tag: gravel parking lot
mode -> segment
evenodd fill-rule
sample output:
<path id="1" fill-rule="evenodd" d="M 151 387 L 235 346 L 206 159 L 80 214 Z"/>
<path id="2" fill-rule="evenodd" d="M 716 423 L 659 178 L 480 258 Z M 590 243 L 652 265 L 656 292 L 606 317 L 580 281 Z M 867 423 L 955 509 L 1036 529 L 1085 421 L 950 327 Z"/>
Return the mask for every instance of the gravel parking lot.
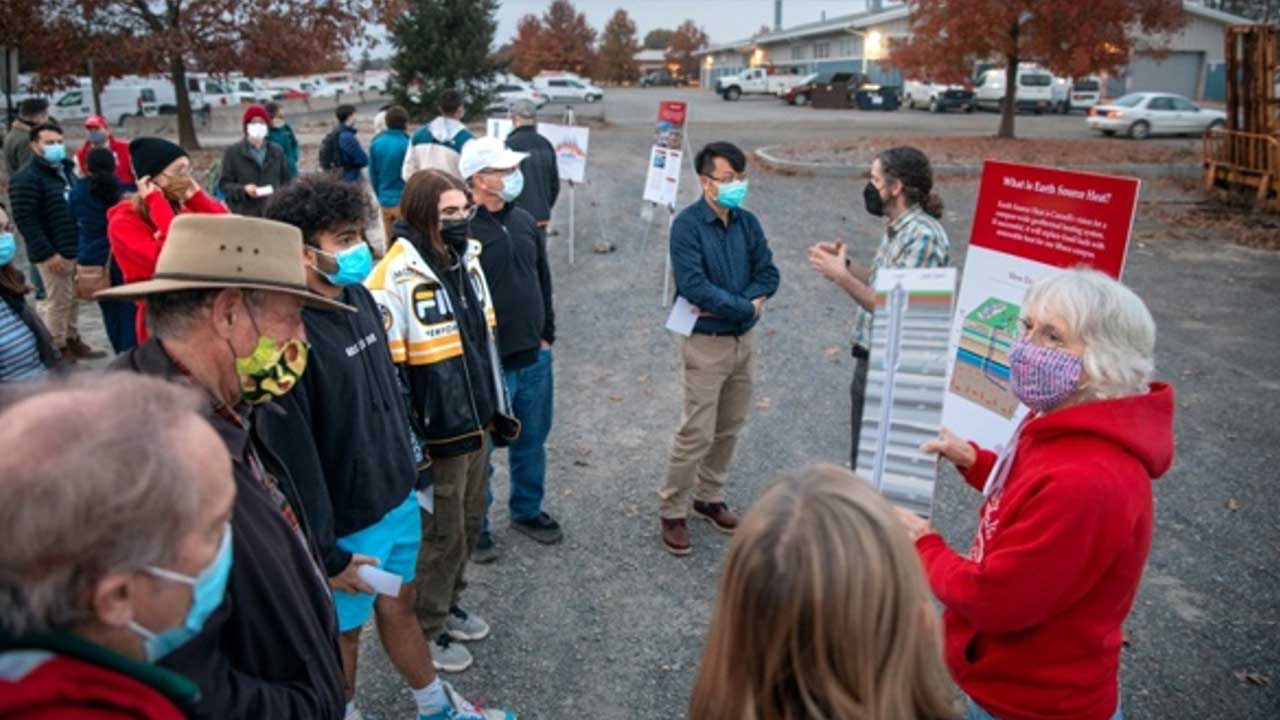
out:
<path id="1" fill-rule="evenodd" d="M 548 510 L 564 522 L 568 538 L 560 547 L 539 547 L 507 528 L 505 458 L 498 453 L 494 527 L 503 558 L 493 566 L 474 567 L 465 606 L 492 622 L 493 636 L 472 646 L 475 668 L 449 679 L 466 695 L 539 719 L 663 720 L 684 717 L 727 539 L 701 522 L 693 526 L 694 553 L 681 560 L 664 553 L 657 539 L 656 495 L 681 407 L 677 343 L 662 328 L 665 312 L 660 303 L 665 244 L 661 210 L 646 247 L 640 213 L 645 164 L 659 99 L 688 99 L 693 142 L 728 139 L 750 150 L 766 145 L 877 135 L 993 134 L 999 119 L 993 114 L 863 113 L 790 108 L 770 97 L 727 103 L 702 90 L 607 90 L 605 101 L 578 114 L 605 120 L 592 130 L 587 184 L 578 189 L 578 262 L 568 265 L 564 202 L 557 210 L 561 233 L 550 242 L 558 319 L 556 424 L 550 439 Z M 1156 484 L 1157 530 L 1144 584 L 1129 620 L 1122 678 L 1124 711 L 1128 718 L 1280 718 L 1280 507 L 1275 484 L 1280 458 L 1280 337 L 1280 254 L 1234 246 L 1224 236 L 1195 240 L 1170 239 L 1170 227 L 1140 212 L 1125 278 L 1148 302 L 1160 326 L 1158 373 L 1176 387 L 1178 458 L 1173 470 Z M 860 181 L 753 173 L 749 206 L 764 224 L 784 280 L 760 327 L 755 410 L 739 444 L 730 485 L 730 503 L 744 510 L 778 472 L 809 462 L 847 458 L 847 354 L 852 304 L 808 268 L 803 249 L 812 242 L 843 236 L 865 262 L 874 252 L 880 229 L 861 209 Z M 411 716 L 413 701 L 369 631 L 363 652 L 358 702 L 370 720 Z M 968 547 L 978 499 L 948 470 L 941 479 L 935 522 L 953 547 Z M 974 178 L 941 182 L 956 262 L 964 260 L 976 189 Z M 1089 137 L 1082 117 L 1020 116 L 1022 137 Z M 1144 185 L 1143 200 L 1173 204 L 1198 199 L 1180 186 L 1152 181 Z M 619 246 L 611 255 L 590 253 L 591 243 L 604 238 Z M 82 324 L 99 326 L 96 308 L 84 308 Z M 682 203 L 693 200 L 692 180 L 686 175 Z"/>

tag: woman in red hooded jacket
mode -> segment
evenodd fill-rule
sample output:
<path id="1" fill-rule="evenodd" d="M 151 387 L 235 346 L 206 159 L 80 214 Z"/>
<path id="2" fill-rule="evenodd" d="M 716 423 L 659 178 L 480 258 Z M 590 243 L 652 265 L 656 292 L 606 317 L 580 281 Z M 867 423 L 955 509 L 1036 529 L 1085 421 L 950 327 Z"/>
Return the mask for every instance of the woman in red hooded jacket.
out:
<path id="1" fill-rule="evenodd" d="M 185 150 L 172 142 L 156 137 L 142 137 L 131 141 L 129 148 L 134 173 L 137 177 L 137 193 L 127 197 L 108 211 L 108 238 L 113 259 L 120 269 L 126 284 L 148 280 L 154 275 L 157 260 L 173 219 L 182 213 L 228 214 L 226 207 L 206 194 L 191 175 L 191 162 Z M 136 334 L 139 345 L 146 341 L 145 304 L 137 300 Z"/>
<path id="2" fill-rule="evenodd" d="M 1133 603 L 1151 545 L 1153 518 L 1152 481 L 1167 472 L 1173 460 L 1173 390 L 1168 384 L 1152 383 L 1155 323 L 1139 296 L 1100 272 L 1078 269 L 1051 275 L 1031 287 L 1022 309 L 1023 336 L 1009 354 L 1012 392 L 1031 410 L 1001 455 L 962 441 L 947 431 L 921 448 L 952 460 L 969 484 L 984 494 L 978 532 L 967 555 L 956 554 L 925 521 L 900 508 L 898 514 L 914 538 L 933 592 L 945 607 L 946 660 L 954 678 L 969 697 L 969 720 L 1104 720 L 1121 717 L 1118 679 L 1123 623 Z"/>

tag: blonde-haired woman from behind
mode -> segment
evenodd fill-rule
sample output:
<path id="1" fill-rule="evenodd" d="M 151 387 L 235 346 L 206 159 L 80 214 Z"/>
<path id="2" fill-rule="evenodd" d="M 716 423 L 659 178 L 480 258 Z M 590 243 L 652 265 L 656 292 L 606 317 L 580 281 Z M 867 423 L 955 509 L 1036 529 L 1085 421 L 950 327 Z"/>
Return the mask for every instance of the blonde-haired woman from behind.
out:
<path id="1" fill-rule="evenodd" d="M 758 500 L 735 533 L 726 562 L 705 651 L 690 705 L 690 720 L 936 720 L 960 717 L 941 652 L 940 630 L 916 552 L 887 503 L 851 471 L 831 465 L 815 465 L 781 478 Z"/>

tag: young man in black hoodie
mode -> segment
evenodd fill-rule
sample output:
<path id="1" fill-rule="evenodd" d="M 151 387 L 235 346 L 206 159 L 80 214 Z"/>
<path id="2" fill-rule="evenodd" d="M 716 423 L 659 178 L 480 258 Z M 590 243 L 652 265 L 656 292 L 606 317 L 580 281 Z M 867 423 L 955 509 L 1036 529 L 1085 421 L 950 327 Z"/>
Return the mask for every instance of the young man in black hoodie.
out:
<path id="1" fill-rule="evenodd" d="M 515 416 L 521 422 L 521 434 L 509 447 L 511 527 L 546 545 L 560 542 L 564 536 L 558 522 L 543 510 L 546 468 L 545 442 L 551 428 L 553 399 L 552 345 L 555 340 L 555 322 L 545 236 L 532 215 L 514 204 L 524 185 L 520 164 L 528 155 L 510 150 L 495 138 L 479 138 L 467 144 L 461 153 L 460 168 L 479 210 L 470 225 L 470 235 L 484 246 L 479 258 L 489 284 L 498 321 L 497 336 L 504 380 Z M 475 560 L 497 559 L 490 534 L 482 532 Z"/>
<path id="2" fill-rule="evenodd" d="M 356 307 L 355 315 L 307 308 L 302 315 L 310 348 L 308 370 L 294 390 L 278 401 L 286 412 L 262 418 L 264 436 L 292 471 L 332 589 L 337 610 L 349 717 L 354 716 L 354 695 L 360 631 L 371 614 L 376 615 L 379 634 L 389 658 L 413 691 L 421 720 L 483 718 L 436 675 L 428 645 L 416 617 L 414 576 L 422 535 L 416 481 L 424 466 L 422 453 L 408 422 L 403 387 L 391 358 L 382 316 L 370 292 L 362 284 L 374 265 L 363 232 L 373 215 L 362 188 L 325 174 L 305 176 L 277 193 L 266 208 L 266 217 L 296 226 L 303 232 L 309 287 L 317 294 Z M 368 566 L 398 576 L 402 581 L 398 595 L 377 594 L 361 571 Z"/>

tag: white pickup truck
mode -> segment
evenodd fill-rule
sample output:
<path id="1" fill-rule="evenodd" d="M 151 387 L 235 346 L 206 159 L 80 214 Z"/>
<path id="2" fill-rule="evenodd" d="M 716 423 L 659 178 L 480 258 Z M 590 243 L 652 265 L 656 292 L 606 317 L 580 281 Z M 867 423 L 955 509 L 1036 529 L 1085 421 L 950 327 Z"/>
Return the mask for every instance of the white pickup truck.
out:
<path id="1" fill-rule="evenodd" d="M 803 80 L 805 76 L 798 74 L 784 74 L 770 73 L 766 68 L 756 67 L 737 74 L 718 78 L 715 90 L 727 101 L 735 101 L 745 94 L 765 94 L 777 96 Z"/>

